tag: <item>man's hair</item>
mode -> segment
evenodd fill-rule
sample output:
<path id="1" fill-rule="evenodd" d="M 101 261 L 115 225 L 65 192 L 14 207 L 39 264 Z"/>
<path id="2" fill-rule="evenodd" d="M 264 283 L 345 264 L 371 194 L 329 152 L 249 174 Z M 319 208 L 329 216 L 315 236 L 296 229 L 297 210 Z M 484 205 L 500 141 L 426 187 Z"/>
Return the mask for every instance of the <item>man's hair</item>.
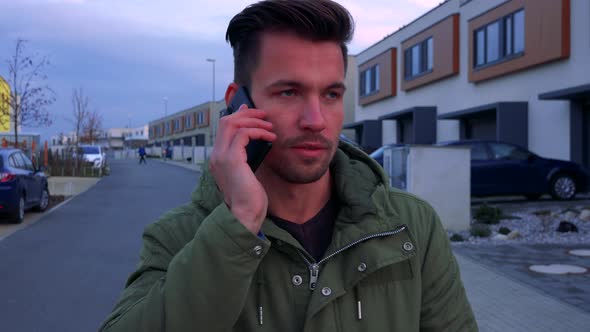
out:
<path id="1" fill-rule="evenodd" d="M 339 44 L 342 51 L 345 72 L 347 65 L 347 44 L 352 39 L 354 28 L 354 22 L 350 13 L 342 5 L 330 0 L 266 0 L 251 5 L 235 16 L 229 23 L 226 34 L 226 40 L 233 47 L 234 61 L 234 79 L 235 83 L 249 87 L 251 86 L 251 74 L 258 64 L 258 59 L 260 51 L 260 37 L 263 32 L 292 32 L 301 37 L 313 41 L 332 41 Z"/>

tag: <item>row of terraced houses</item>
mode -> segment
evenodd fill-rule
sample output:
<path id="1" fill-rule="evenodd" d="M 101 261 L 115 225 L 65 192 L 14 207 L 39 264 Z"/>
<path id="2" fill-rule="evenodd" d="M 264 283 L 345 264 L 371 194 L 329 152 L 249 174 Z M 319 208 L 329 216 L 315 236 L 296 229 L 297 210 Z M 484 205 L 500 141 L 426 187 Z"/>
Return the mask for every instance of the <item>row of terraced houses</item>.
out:
<path id="1" fill-rule="evenodd" d="M 361 145 L 370 150 L 389 143 L 428 144 L 457 139 L 489 139 L 516 143 L 546 157 L 577 161 L 590 168 L 590 0 L 447 0 L 407 25 L 354 56 L 349 69 L 346 108 L 348 112 L 344 126 Z M 174 144 L 211 145 L 220 111 L 225 107 L 222 102 L 203 104 L 151 122 L 149 126 L 149 143 L 153 145 Z"/>

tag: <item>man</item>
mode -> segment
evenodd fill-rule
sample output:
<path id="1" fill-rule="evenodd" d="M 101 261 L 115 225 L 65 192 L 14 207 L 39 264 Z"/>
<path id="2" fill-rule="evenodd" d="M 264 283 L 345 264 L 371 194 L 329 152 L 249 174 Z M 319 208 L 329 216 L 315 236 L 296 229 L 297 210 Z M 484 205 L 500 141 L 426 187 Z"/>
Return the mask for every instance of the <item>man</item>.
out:
<path id="1" fill-rule="evenodd" d="M 139 163 L 140 165 L 143 161 L 144 164 L 147 164 L 146 157 L 145 159 L 146 153 L 145 148 L 144 146 L 140 146 L 139 150 L 138 148 L 138 153 L 140 157 Z"/>
<path id="2" fill-rule="evenodd" d="M 438 218 L 427 203 L 408 194 L 388 188 L 385 174 L 378 164 L 353 147 L 337 143 L 343 120 L 343 99 L 347 50 L 346 43 L 352 38 L 352 19 L 344 8 L 330 0 L 268 0 L 250 6 L 231 20 L 226 36 L 235 53 L 235 82 L 229 85 L 225 97 L 228 104 L 240 86 L 248 87 L 256 109 L 245 108 L 221 119 L 208 171 L 204 173 L 190 203 L 167 214 L 145 230 L 140 265 L 129 279 L 121 299 L 101 331 L 410 331 L 476 331 L 477 327 L 460 279 L 458 267 Z M 248 166 L 245 147 L 250 140 L 266 140 L 274 144 L 255 174 Z"/>

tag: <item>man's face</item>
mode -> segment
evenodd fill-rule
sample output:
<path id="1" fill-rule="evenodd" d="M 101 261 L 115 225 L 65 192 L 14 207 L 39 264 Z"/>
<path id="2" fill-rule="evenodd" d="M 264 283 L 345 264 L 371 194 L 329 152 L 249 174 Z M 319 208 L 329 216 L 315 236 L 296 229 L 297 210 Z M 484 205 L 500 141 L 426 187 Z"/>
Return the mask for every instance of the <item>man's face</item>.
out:
<path id="1" fill-rule="evenodd" d="M 286 181 L 292 183 L 310 183 L 318 180 L 325 174 L 336 151 L 343 120 L 343 102 L 345 71 L 340 45 L 334 42 L 315 42 L 303 39 L 293 34 L 273 32 L 261 35 L 258 65 L 251 74 L 251 94 L 256 107 L 267 112 L 267 120 L 273 123 L 273 130 L 277 138 L 261 166 L 273 172 Z"/>

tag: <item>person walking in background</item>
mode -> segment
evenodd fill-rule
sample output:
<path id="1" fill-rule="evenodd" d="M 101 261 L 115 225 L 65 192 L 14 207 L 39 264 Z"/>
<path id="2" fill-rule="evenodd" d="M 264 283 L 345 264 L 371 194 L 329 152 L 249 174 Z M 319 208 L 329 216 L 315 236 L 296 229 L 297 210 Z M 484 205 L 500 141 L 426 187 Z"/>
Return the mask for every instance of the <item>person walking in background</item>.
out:
<path id="1" fill-rule="evenodd" d="M 144 146 L 141 146 L 138 151 L 138 153 L 140 157 L 139 163 L 140 165 L 143 161 L 144 164 L 148 164 L 147 163 L 145 156 L 146 158 L 146 152 Z"/>

